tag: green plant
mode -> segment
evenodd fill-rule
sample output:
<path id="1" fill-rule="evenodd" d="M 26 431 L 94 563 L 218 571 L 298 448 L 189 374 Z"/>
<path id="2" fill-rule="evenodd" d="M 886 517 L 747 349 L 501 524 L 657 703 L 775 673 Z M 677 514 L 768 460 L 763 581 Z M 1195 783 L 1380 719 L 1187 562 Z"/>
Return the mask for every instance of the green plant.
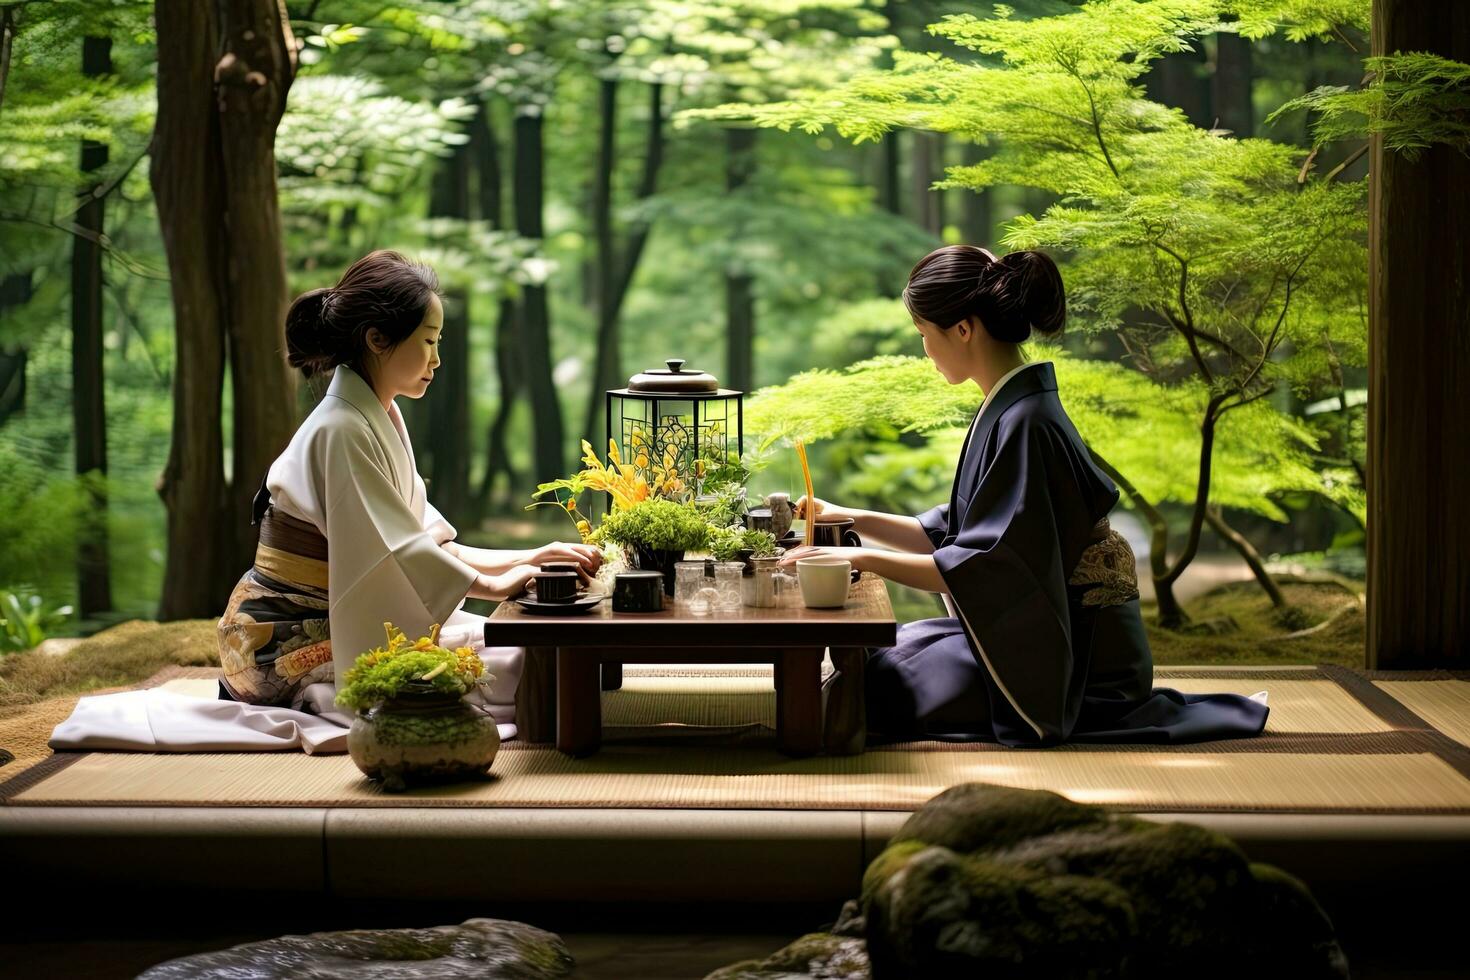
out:
<path id="1" fill-rule="evenodd" d="M 740 523 L 740 518 L 745 509 L 745 487 L 739 483 L 727 483 L 711 489 L 707 480 L 705 487 L 706 494 L 714 499 L 703 500 L 696 498 L 696 505 L 712 527 L 727 528 Z"/>
<path id="2" fill-rule="evenodd" d="M 746 530 L 741 532 L 741 549 L 752 551 L 752 557 L 773 557 L 778 550 L 775 536 L 769 532 L 757 530 Z"/>
<path id="3" fill-rule="evenodd" d="M 606 515 L 592 537 L 593 543 L 605 543 L 669 551 L 700 549 L 706 546 L 709 540 L 710 526 L 693 505 L 664 500 L 646 500 L 626 509 L 615 510 Z"/>
<path id="4" fill-rule="evenodd" d="M 485 673 L 483 663 L 469 646 L 451 650 L 438 646 L 439 624 L 433 626 L 429 635 L 410 642 L 402 631 L 390 623 L 384 623 L 387 645 L 363 653 L 347 673 L 346 682 L 336 699 L 337 705 L 361 711 L 387 700 L 407 695 L 424 694 L 463 696 L 479 685 L 489 683 L 494 677 Z"/>
<path id="5" fill-rule="evenodd" d="M 709 532 L 708 550 L 711 556 L 718 561 L 732 561 L 738 559 L 740 550 L 744 547 L 742 532 L 736 528 L 711 525 Z"/>
<path id="6" fill-rule="evenodd" d="M 46 638 L 48 631 L 66 622 L 72 614 L 73 606 L 48 607 L 40 595 L 24 591 L 6 591 L 0 592 L 0 652 L 17 652 L 35 647 Z"/>

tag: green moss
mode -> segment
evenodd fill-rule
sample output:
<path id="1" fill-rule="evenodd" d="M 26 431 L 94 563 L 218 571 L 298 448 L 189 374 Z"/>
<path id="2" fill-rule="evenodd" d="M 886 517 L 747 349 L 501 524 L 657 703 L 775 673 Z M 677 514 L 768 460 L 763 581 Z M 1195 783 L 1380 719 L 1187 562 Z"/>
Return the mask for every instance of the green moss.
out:
<path id="1" fill-rule="evenodd" d="M 1156 608 L 1150 603 L 1144 603 L 1144 618 L 1155 665 L 1288 665 L 1328 663 L 1361 669 L 1365 662 L 1365 617 L 1361 607 L 1346 610 L 1325 629 L 1307 636 L 1288 638 L 1285 634 L 1322 623 L 1357 601 L 1344 584 L 1297 582 L 1287 580 L 1279 583 L 1292 612 L 1283 618 L 1254 581 L 1229 583 L 1214 588 L 1186 605 L 1186 611 L 1194 623 L 1232 623 L 1234 627 L 1223 633 L 1166 630 L 1158 627 Z"/>
<path id="2" fill-rule="evenodd" d="M 1072 801 L 1056 793 L 1026 790 L 980 783 L 970 783 L 953 787 L 937 795 L 907 820 L 896 835 L 897 839 L 912 838 L 963 853 L 1007 847 L 1026 839 L 1067 829 L 1106 823 L 1110 817 L 1105 811 Z"/>
<path id="3" fill-rule="evenodd" d="M 138 684 L 168 666 L 219 666 L 216 619 L 201 619 L 160 623 L 138 620 L 128 621 L 84 639 L 62 656 L 33 650 L 0 657 L 0 712 L 52 698 Z"/>

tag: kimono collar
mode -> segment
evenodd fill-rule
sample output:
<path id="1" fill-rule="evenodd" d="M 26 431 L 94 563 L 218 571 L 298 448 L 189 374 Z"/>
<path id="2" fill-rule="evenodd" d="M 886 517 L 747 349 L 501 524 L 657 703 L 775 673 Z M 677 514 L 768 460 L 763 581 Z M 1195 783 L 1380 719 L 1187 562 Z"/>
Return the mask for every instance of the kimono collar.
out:
<path id="1" fill-rule="evenodd" d="M 1047 362 L 1027 362 L 1003 376 L 987 395 L 964 444 L 957 469 L 952 501 L 952 509 L 960 497 L 969 498 L 979 477 L 982 451 L 991 430 L 1008 409 L 1026 396 L 1049 390 L 1056 391 L 1056 384 L 1053 363 Z"/>
<path id="2" fill-rule="evenodd" d="M 347 365 L 337 365 L 326 394 L 340 398 L 352 405 L 364 416 L 375 437 L 384 448 L 393 469 L 394 481 L 407 500 L 411 500 L 415 487 L 412 449 L 401 413 L 396 403 L 391 403 L 386 411 L 368 382 Z"/>
<path id="3" fill-rule="evenodd" d="M 1026 396 L 1048 390 L 1053 391 L 1057 390 L 1054 367 L 1051 361 L 1026 363 L 1008 373 L 993 388 L 984 400 L 977 419 L 975 437 L 982 445 L 989 431 L 1000 417 L 1013 405 Z"/>
<path id="4" fill-rule="evenodd" d="M 985 395 L 977 416 L 983 416 L 988 406 L 995 401 L 997 395 L 1006 384 L 1020 372 L 1034 366 L 1038 363 L 1045 363 L 1050 364 L 1050 362 L 1025 362 L 1012 369 L 1000 378 Z"/>

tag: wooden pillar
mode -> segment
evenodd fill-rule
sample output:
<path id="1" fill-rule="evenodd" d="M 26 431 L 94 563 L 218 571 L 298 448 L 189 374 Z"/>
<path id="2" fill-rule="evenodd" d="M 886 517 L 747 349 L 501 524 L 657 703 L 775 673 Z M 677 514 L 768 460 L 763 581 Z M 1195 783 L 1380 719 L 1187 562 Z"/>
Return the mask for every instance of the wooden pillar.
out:
<path id="1" fill-rule="evenodd" d="M 1470 210 L 1464 190 L 1470 186 L 1470 159 L 1451 147 L 1431 146 L 1414 162 L 1385 148 L 1380 137 L 1371 140 L 1368 455 L 1368 608 L 1367 665 L 1371 670 L 1470 666 L 1470 513 L 1464 501 L 1470 482 L 1470 434 L 1463 399 L 1470 386 Z M 1470 62 L 1470 7 L 1455 0 L 1374 0 L 1372 30 L 1374 54 L 1421 51 Z"/>

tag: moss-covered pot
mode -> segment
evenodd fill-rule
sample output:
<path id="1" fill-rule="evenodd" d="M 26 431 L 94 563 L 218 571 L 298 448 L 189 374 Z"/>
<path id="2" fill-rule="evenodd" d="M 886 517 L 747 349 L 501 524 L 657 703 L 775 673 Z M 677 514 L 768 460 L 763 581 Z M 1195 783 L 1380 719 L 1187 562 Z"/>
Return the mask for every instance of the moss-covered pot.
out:
<path id="1" fill-rule="evenodd" d="M 459 695 L 429 693 L 407 695 L 381 703 L 356 717 L 348 733 L 348 750 L 355 764 L 370 778 L 381 780 L 385 790 L 397 793 L 412 783 L 439 782 L 480 777 L 488 771 L 501 743 L 494 718 L 464 702 Z"/>

